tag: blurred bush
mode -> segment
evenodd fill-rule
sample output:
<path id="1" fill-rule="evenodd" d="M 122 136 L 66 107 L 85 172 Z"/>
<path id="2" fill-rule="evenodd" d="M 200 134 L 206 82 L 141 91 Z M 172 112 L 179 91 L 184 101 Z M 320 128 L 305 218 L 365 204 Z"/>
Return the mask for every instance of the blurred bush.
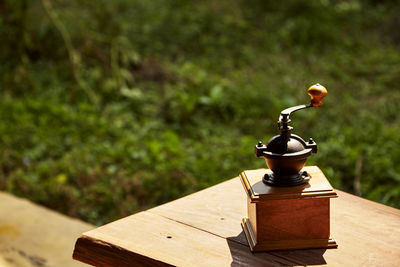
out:
<path id="1" fill-rule="evenodd" d="M 289 0 L 282 3 L 275 1 L 161 1 L 101 0 L 95 1 L 5 0 L 0 3 L 0 119 L 0 189 L 28 198 L 69 215 L 100 224 L 179 197 L 235 176 L 244 169 L 265 167 L 263 160 L 253 158 L 253 147 L 259 139 L 266 141 L 276 133 L 276 121 L 281 110 L 289 106 L 307 102 L 306 88 L 317 81 L 329 88 L 323 108 L 296 113 L 293 117 L 295 132 L 305 138 L 312 136 L 319 144 L 319 152 L 307 163 L 319 165 L 335 187 L 396 207 L 400 207 L 400 119 L 398 115 L 400 102 L 400 57 L 398 29 L 400 10 L 398 1 L 326 0 L 317 1 Z"/>

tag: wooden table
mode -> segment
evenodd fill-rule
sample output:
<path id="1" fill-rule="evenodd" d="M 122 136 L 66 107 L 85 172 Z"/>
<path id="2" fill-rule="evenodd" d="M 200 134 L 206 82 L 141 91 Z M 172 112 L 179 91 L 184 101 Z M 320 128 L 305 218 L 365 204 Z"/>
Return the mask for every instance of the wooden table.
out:
<path id="1" fill-rule="evenodd" d="M 242 218 L 246 216 L 246 195 L 238 177 L 220 184 L 171 202 L 119 220 L 82 234 L 76 243 L 73 259 L 97 266 L 166 266 L 170 265 L 185 266 L 278 266 L 314 265 L 349 266 L 400 266 L 400 210 L 360 198 L 337 190 L 339 198 L 331 200 L 331 232 L 339 245 L 339 249 L 312 249 L 304 250 L 251 253 L 240 223 Z"/>

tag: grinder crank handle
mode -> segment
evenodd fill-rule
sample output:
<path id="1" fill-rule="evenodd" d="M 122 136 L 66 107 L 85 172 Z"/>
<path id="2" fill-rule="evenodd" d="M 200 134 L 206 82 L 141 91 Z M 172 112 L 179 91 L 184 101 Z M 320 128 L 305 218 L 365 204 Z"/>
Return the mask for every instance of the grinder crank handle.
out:
<path id="1" fill-rule="evenodd" d="M 304 109 L 312 107 L 319 107 L 323 105 L 323 99 L 327 94 L 327 89 L 323 86 L 318 83 L 308 88 L 307 93 L 311 97 L 309 105 L 300 105 L 287 108 L 285 110 L 281 111 L 278 122 L 278 129 L 280 130 L 281 136 L 287 143 L 291 136 L 291 130 L 294 128 L 289 125 L 291 121 L 289 117 L 293 112 Z M 257 157 L 261 156 L 264 151 L 268 148 L 260 141 L 257 145 L 255 150 Z M 316 144 L 308 143 L 308 148 L 313 147 L 313 153 L 316 153 Z"/>
<path id="2" fill-rule="evenodd" d="M 316 84 L 311 86 L 307 91 L 308 94 L 311 98 L 310 103 L 309 105 L 313 107 L 318 107 L 323 105 L 323 99 L 327 94 L 327 89 L 323 86 L 318 83 Z"/>
<path id="3" fill-rule="evenodd" d="M 288 108 L 282 111 L 279 118 L 278 124 L 278 128 L 285 131 L 285 130 L 289 129 L 288 123 L 289 124 L 290 123 L 290 119 L 289 118 L 290 114 L 296 111 L 312 107 L 318 107 L 323 105 L 323 99 L 327 94 L 327 89 L 323 86 L 318 83 L 313 85 L 307 90 L 308 95 L 311 97 L 310 103 L 307 105 L 301 105 Z"/>

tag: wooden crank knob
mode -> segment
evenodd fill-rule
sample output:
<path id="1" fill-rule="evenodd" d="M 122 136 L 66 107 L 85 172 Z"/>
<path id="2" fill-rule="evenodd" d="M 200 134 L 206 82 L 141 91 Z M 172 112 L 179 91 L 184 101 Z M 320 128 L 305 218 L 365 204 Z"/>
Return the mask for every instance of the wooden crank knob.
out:
<path id="1" fill-rule="evenodd" d="M 314 107 L 318 107 L 323 105 L 323 99 L 327 94 L 327 89 L 323 86 L 318 83 L 316 84 L 311 86 L 307 91 L 308 95 L 311 97 L 310 104 L 310 105 Z"/>

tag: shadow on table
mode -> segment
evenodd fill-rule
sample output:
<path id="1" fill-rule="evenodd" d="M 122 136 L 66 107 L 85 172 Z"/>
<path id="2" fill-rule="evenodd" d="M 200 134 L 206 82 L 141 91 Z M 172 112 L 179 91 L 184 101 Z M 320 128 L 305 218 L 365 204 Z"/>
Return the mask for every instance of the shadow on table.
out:
<path id="1" fill-rule="evenodd" d="M 291 266 L 322 265 L 327 264 L 323 256 L 326 250 L 327 249 L 315 249 L 293 250 L 284 251 L 264 252 L 251 253 L 247 240 L 243 231 L 238 236 L 226 238 L 232 257 L 232 261 L 231 266 L 274 266 L 278 265 Z"/>

